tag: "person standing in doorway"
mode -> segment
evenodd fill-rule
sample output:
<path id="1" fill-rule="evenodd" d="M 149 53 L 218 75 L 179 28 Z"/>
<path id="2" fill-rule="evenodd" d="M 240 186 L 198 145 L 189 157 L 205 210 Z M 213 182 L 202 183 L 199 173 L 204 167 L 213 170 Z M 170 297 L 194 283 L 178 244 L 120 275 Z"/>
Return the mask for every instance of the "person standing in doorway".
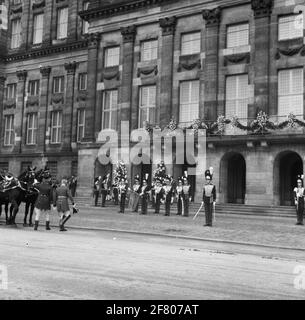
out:
<path id="1" fill-rule="evenodd" d="M 147 177 L 144 179 L 143 180 L 140 194 L 141 204 L 141 214 L 145 215 L 147 214 L 147 210 L 149 198 L 150 187 L 148 185 L 148 177 Z"/>
<path id="2" fill-rule="evenodd" d="M 163 188 L 163 197 L 164 197 L 162 202 L 165 203 L 165 216 L 170 216 L 170 208 L 173 203 L 174 199 L 174 190 L 172 186 L 171 180 L 172 180 L 170 176 L 166 176 L 165 181 L 165 185 Z"/>
<path id="3" fill-rule="evenodd" d="M 105 207 L 107 196 L 110 192 L 110 174 L 108 173 L 107 175 L 103 177 L 103 179 L 101 183 L 101 189 L 102 205 L 100 206 Z"/>
<path id="4" fill-rule="evenodd" d="M 297 217 L 297 221 L 296 225 L 303 225 L 304 206 L 305 193 L 304 190 L 302 177 L 299 177 L 297 180 L 297 187 L 294 188 L 294 196 L 296 209 Z"/>
<path id="5" fill-rule="evenodd" d="M 98 199 L 100 195 L 101 183 L 101 176 L 100 176 L 96 178 L 95 179 L 93 187 L 93 194 L 95 206 L 99 205 L 98 204 Z"/>
<path id="6" fill-rule="evenodd" d="M 190 190 L 190 185 L 188 181 L 187 174 L 186 172 L 185 175 L 183 178 L 183 190 L 184 208 L 184 216 L 187 217 L 189 216 L 189 202 L 191 201 Z"/>
<path id="7" fill-rule="evenodd" d="M 118 190 L 119 188 L 119 194 L 120 208 L 119 213 L 124 213 L 125 211 L 126 197 L 128 189 L 128 184 L 125 178 L 121 178 L 120 182 L 119 183 Z"/>
<path id="8" fill-rule="evenodd" d="M 155 214 L 159 214 L 160 210 L 161 201 L 163 198 L 163 188 L 161 179 L 157 178 L 156 181 L 154 189 L 155 205 Z"/>

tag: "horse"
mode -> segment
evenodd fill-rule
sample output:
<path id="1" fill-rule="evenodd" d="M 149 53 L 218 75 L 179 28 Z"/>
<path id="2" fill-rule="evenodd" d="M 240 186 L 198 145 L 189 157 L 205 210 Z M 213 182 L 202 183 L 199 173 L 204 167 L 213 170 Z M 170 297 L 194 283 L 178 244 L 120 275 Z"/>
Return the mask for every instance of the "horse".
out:
<path id="1" fill-rule="evenodd" d="M 21 200 L 24 195 L 25 189 L 21 186 L 20 182 L 16 178 L 9 174 L 9 178 L 8 180 L 7 176 L 3 174 L 0 174 L 0 201 L 7 203 L 7 202 L 11 203 L 10 211 L 10 215 L 8 218 L 8 214 L 7 212 L 6 219 L 6 224 L 16 226 L 15 218 L 16 218 Z"/>
<path id="2" fill-rule="evenodd" d="M 23 194 L 21 201 L 25 203 L 25 211 L 23 227 L 29 226 L 33 226 L 32 219 L 34 211 L 35 204 L 38 196 L 38 190 L 37 190 L 34 185 L 36 179 L 39 182 L 36 178 L 37 173 L 35 172 L 36 168 L 27 167 L 29 168 L 19 176 L 18 179 L 23 185 L 26 190 Z M 29 222 L 29 224 L 27 224 L 27 218 L 29 213 L 30 213 Z"/>

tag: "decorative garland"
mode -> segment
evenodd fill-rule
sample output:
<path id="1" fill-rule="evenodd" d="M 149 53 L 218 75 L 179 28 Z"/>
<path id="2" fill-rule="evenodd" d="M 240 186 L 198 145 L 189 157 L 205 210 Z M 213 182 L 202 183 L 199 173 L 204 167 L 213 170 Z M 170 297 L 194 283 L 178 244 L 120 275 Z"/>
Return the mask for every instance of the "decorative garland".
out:
<path id="1" fill-rule="evenodd" d="M 266 134 L 270 133 L 270 130 L 281 130 L 286 128 L 290 128 L 305 127 L 305 122 L 296 118 L 296 117 L 292 112 L 287 116 L 287 120 L 279 123 L 275 123 L 270 120 L 268 115 L 264 111 L 260 111 L 257 115 L 256 119 L 245 125 L 240 122 L 237 116 L 234 116 L 230 119 L 224 118 L 226 117 L 220 114 L 215 122 L 207 122 L 203 119 L 195 119 L 190 126 L 184 129 L 189 129 L 193 130 L 193 135 L 198 135 L 199 129 L 205 129 L 208 136 L 209 135 L 224 135 L 226 126 L 229 124 L 233 127 L 237 128 L 241 130 L 248 131 L 253 134 Z M 165 130 L 168 130 L 170 135 L 178 128 L 178 124 L 173 117 L 165 128 Z M 148 123 L 146 123 L 145 129 L 151 134 L 156 127 Z"/>

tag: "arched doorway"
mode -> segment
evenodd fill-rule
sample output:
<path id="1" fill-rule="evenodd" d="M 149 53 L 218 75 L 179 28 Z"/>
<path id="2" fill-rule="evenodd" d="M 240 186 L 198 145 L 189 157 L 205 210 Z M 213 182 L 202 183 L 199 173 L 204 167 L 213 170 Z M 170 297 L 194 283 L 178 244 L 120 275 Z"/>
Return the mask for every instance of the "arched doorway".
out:
<path id="1" fill-rule="evenodd" d="M 277 158 L 275 162 L 275 170 L 274 175 L 276 176 L 275 183 L 276 192 L 279 198 L 279 204 L 283 206 L 294 206 L 294 199 L 293 190 L 296 185 L 297 177 L 303 173 L 303 162 L 301 157 L 295 152 L 288 151 L 280 154 Z"/>
<path id="2" fill-rule="evenodd" d="M 245 203 L 246 177 L 246 163 L 244 157 L 240 153 L 232 152 L 225 155 L 221 161 L 220 172 L 220 192 L 222 192 L 224 197 L 224 202 L 230 203 L 241 204 Z"/>
<path id="3" fill-rule="evenodd" d="M 132 167 L 132 172 L 131 183 L 135 182 L 134 181 L 134 178 L 137 174 L 140 178 L 140 183 L 142 183 L 142 181 L 146 176 L 147 173 L 148 175 L 148 184 L 151 185 L 152 179 L 152 166 L 150 158 L 146 155 L 142 155 L 142 162 L 138 164 L 133 164 Z M 133 163 L 135 162 L 134 160 Z"/>
<path id="4" fill-rule="evenodd" d="M 102 165 L 98 159 L 97 158 L 95 162 L 94 177 L 96 177 L 101 176 L 102 178 L 109 173 L 110 173 L 110 178 L 112 182 L 112 180 L 113 165 L 110 163 L 109 163 L 106 165 Z"/>

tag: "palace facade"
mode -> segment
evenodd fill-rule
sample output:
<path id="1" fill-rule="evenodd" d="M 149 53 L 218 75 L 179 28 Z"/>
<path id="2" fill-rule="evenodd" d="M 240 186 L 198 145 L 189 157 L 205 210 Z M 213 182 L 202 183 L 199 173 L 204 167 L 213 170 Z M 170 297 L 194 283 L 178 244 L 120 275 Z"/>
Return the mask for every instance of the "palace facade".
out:
<path id="1" fill-rule="evenodd" d="M 128 121 L 130 130 L 141 128 L 145 122 L 164 129 L 173 117 L 180 127 L 189 127 L 195 119 L 203 119 L 207 123 L 216 122 L 221 115 L 228 119 L 237 118 L 243 126 L 252 123 L 260 111 L 264 112 L 274 124 L 283 123 L 291 113 L 302 122 L 304 118 L 304 73 L 305 55 L 303 17 L 304 0 L 191 0 L 110 0 L 72 1 L 62 0 L 19 1 L 10 2 L 8 30 L 1 33 L 0 89 L 0 120 L 2 124 L 0 166 L 18 174 L 28 163 L 40 165 L 41 161 L 46 161 L 58 177 L 77 173 L 82 194 L 90 194 L 94 176 L 112 172 L 114 164 L 102 165 L 97 156 L 103 143 L 98 139 L 101 129 L 112 129 L 120 132 L 121 121 Z M 219 202 L 261 205 L 292 205 L 292 190 L 298 175 L 303 173 L 305 160 L 304 131 L 302 126 L 285 126 L 259 133 L 227 125 L 224 130 L 207 136 L 205 167 L 214 166 L 214 179 L 218 192 Z M 184 164 L 167 165 L 167 171 L 176 178 L 202 164 L 200 158 L 196 165 L 188 163 L 186 154 Z M 130 181 L 135 174 L 152 174 L 156 164 L 128 165 Z M 195 201 L 200 201 L 204 178 L 203 174 L 190 177 Z M 174 146 L 176 158 L 181 150 Z M 135 143 L 128 140 L 129 147 Z"/>

